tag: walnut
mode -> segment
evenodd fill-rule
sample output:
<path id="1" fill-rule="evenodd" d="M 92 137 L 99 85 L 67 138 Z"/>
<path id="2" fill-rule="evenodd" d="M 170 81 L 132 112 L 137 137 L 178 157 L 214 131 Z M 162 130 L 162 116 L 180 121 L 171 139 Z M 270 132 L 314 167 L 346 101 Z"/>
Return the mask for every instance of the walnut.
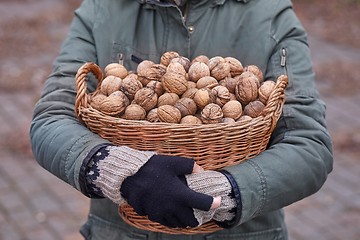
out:
<path id="1" fill-rule="evenodd" d="M 240 117 L 237 121 L 238 122 L 242 122 L 247 123 L 251 121 L 252 119 L 253 118 L 247 115 L 244 115 Z"/>
<path id="2" fill-rule="evenodd" d="M 160 122 L 160 120 L 157 113 L 157 108 L 152 108 L 154 109 L 151 109 L 148 113 L 146 117 L 146 120 L 150 122 Z"/>
<path id="3" fill-rule="evenodd" d="M 172 59 L 180 56 L 179 53 L 178 53 L 174 51 L 170 51 L 166 52 L 162 55 L 160 59 L 160 63 L 166 66 L 168 66 Z"/>
<path id="4" fill-rule="evenodd" d="M 261 115 L 262 111 L 264 110 L 265 106 L 261 101 L 257 100 L 251 102 L 244 107 L 244 114 L 249 116 L 253 118 L 255 118 Z"/>
<path id="5" fill-rule="evenodd" d="M 235 88 L 235 93 L 237 100 L 239 100 L 243 105 L 247 105 L 248 103 L 257 99 L 258 95 L 258 87 L 257 83 L 258 81 L 257 77 L 253 74 L 249 72 L 245 72 L 243 73 L 237 77 L 238 81 L 238 82 Z"/>
<path id="6" fill-rule="evenodd" d="M 187 89 L 196 88 L 197 87 L 196 83 L 191 81 L 187 81 Z"/>
<path id="7" fill-rule="evenodd" d="M 189 98 L 193 99 L 195 95 L 195 93 L 199 90 L 196 88 L 188 88 L 182 95 L 181 97 L 184 98 Z"/>
<path id="8" fill-rule="evenodd" d="M 192 115 L 189 115 L 185 116 L 181 119 L 180 124 L 185 124 L 198 125 L 202 124 L 202 121 L 197 117 Z"/>
<path id="9" fill-rule="evenodd" d="M 195 114 L 197 110 L 197 106 L 193 99 L 189 98 L 181 98 L 175 103 L 174 107 L 176 107 L 181 113 L 181 117 L 183 117 L 189 115 L 193 115 Z"/>
<path id="10" fill-rule="evenodd" d="M 166 72 L 170 72 L 182 75 L 186 78 L 185 75 L 186 75 L 186 71 L 183 65 L 177 62 L 171 62 L 167 67 Z"/>
<path id="11" fill-rule="evenodd" d="M 144 108 L 147 112 L 153 108 L 157 105 L 157 101 L 158 99 L 157 95 L 154 90 L 145 87 L 136 92 L 136 93 L 134 97 L 134 102 Z"/>
<path id="12" fill-rule="evenodd" d="M 190 65 L 190 60 L 187 58 L 183 56 L 179 56 L 179 57 L 174 58 L 170 61 L 173 62 L 175 62 L 181 64 L 184 68 L 186 72 L 188 72 Z"/>
<path id="13" fill-rule="evenodd" d="M 275 87 L 275 82 L 270 80 L 263 82 L 258 90 L 259 100 L 266 105 L 270 95 L 274 89 Z"/>
<path id="14" fill-rule="evenodd" d="M 233 57 L 225 57 L 225 61 L 229 63 L 230 67 L 230 73 L 231 77 L 234 77 L 241 74 L 244 70 L 242 63 L 237 59 Z"/>
<path id="15" fill-rule="evenodd" d="M 212 88 L 211 92 L 213 97 L 213 101 L 221 107 L 229 101 L 230 101 L 230 93 L 228 89 L 226 87 L 222 86 L 217 86 L 213 88 Z"/>
<path id="16" fill-rule="evenodd" d="M 222 119 L 221 122 L 224 123 L 231 124 L 237 122 L 232 118 L 226 117 Z"/>
<path id="17" fill-rule="evenodd" d="M 101 104 L 104 100 L 105 98 L 106 100 L 107 96 L 101 93 L 99 94 L 98 94 L 92 97 L 90 103 L 91 107 L 96 108 L 94 109 L 100 110 Z"/>
<path id="18" fill-rule="evenodd" d="M 190 65 L 190 67 L 188 71 L 189 79 L 191 81 L 196 82 L 201 78 L 205 76 L 210 76 L 210 70 L 207 64 L 206 64 L 202 62 L 194 62 L 194 63 Z"/>
<path id="19" fill-rule="evenodd" d="M 161 77 L 166 73 L 166 66 L 165 66 L 161 64 L 154 64 L 152 65 L 146 69 L 144 77 L 149 80 L 149 81 L 154 80 L 160 81 Z"/>
<path id="20" fill-rule="evenodd" d="M 146 86 L 147 87 L 154 90 L 158 96 L 161 96 L 165 91 L 163 87 L 162 82 L 156 81 L 157 80 L 153 80 L 149 82 Z"/>
<path id="21" fill-rule="evenodd" d="M 244 71 L 251 72 L 258 78 L 259 82 L 260 85 L 263 81 L 263 74 L 259 67 L 258 67 L 255 65 L 249 65 L 244 68 Z"/>
<path id="22" fill-rule="evenodd" d="M 167 92 L 170 92 L 175 93 L 179 95 L 183 94 L 187 89 L 187 81 L 185 77 L 185 75 L 183 75 L 173 72 L 169 72 L 165 73 L 161 80 L 162 83 L 164 88 Z"/>
<path id="23" fill-rule="evenodd" d="M 209 61 L 209 58 L 207 56 L 203 55 L 200 55 L 196 57 L 191 61 L 191 65 L 192 64 L 196 62 L 202 62 L 206 64 L 207 65 Z"/>
<path id="24" fill-rule="evenodd" d="M 203 89 L 198 89 L 195 94 L 193 99 L 198 107 L 201 109 L 205 107 L 207 105 L 212 102 L 212 97 L 211 90 L 210 90 L 206 88 L 201 88 Z"/>
<path id="25" fill-rule="evenodd" d="M 127 97 L 131 100 L 133 100 L 136 92 L 142 88 L 142 83 L 137 79 L 137 75 L 135 74 L 130 74 L 122 80 L 120 88 L 122 92 L 124 92 Z"/>
<path id="26" fill-rule="evenodd" d="M 227 87 L 230 93 L 235 93 L 236 83 L 237 85 L 238 79 L 239 78 L 227 77 L 222 80 L 223 81 L 225 82 L 222 82 L 222 85 L 226 87 L 226 89 Z"/>
<path id="27" fill-rule="evenodd" d="M 106 78 L 102 80 L 100 87 L 101 92 L 105 95 L 108 96 L 114 92 L 120 90 L 120 87 L 122 82 L 121 78 L 114 76 L 107 76 Z"/>
<path id="28" fill-rule="evenodd" d="M 144 108 L 137 104 L 130 104 L 130 105 L 126 107 L 123 117 L 124 118 L 128 120 L 144 120 L 146 116 L 146 112 Z"/>
<path id="29" fill-rule="evenodd" d="M 228 102 L 222 107 L 223 114 L 225 118 L 231 118 L 235 120 L 239 119 L 241 117 L 243 110 L 242 112 L 242 107 L 241 103 L 235 100 L 232 100 Z"/>
<path id="30" fill-rule="evenodd" d="M 211 104 L 206 105 L 202 111 L 201 112 L 201 119 L 203 123 L 207 124 L 216 123 L 220 123 L 223 117 L 223 114 L 220 106 L 214 103 L 209 103 Z"/>
<path id="31" fill-rule="evenodd" d="M 128 72 L 126 68 L 122 65 L 118 63 L 109 63 L 105 68 L 105 72 L 106 76 L 114 76 L 118 77 L 122 79 L 126 77 L 128 74 Z"/>
<path id="32" fill-rule="evenodd" d="M 138 79 L 142 84 L 145 88 L 146 84 L 152 80 L 147 79 L 146 76 L 147 69 L 149 69 L 152 65 L 156 64 L 155 63 L 149 60 L 145 60 L 141 62 L 140 62 L 137 68 Z"/>
<path id="33" fill-rule="evenodd" d="M 100 105 L 100 111 L 107 115 L 114 116 L 120 115 L 130 103 L 129 99 L 128 99 L 124 93 L 120 91 L 116 91 L 103 100 Z"/>
<path id="34" fill-rule="evenodd" d="M 157 114 L 158 112 L 158 116 L 161 122 L 174 123 L 179 123 L 181 119 L 181 113 L 178 109 L 173 106 L 169 105 L 163 105 L 159 107 L 158 106 Z"/>
<path id="35" fill-rule="evenodd" d="M 211 89 L 212 88 L 218 85 L 219 84 L 217 80 L 213 77 L 209 76 L 206 76 L 201 78 L 197 81 L 196 86 L 196 88 L 201 89 L 201 88 L 205 88 L 206 87 Z"/>
<path id="36" fill-rule="evenodd" d="M 210 71 L 210 75 L 215 78 L 215 79 L 220 80 L 226 77 L 230 74 L 230 65 L 223 57 L 217 56 L 210 59 L 209 60 L 208 64 Z"/>
<path id="37" fill-rule="evenodd" d="M 165 93 L 158 98 L 158 102 L 157 105 L 158 107 L 164 105 L 175 105 L 175 103 L 179 100 L 179 96 L 175 93 L 171 93 L 167 92 Z"/>

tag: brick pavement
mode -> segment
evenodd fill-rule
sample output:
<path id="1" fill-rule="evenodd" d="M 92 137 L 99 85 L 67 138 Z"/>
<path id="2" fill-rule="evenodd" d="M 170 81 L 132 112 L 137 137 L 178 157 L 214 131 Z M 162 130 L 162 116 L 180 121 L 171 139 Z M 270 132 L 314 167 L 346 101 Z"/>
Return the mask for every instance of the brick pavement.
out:
<path id="1" fill-rule="evenodd" d="M 19 93 L 15 94 L 0 92 L 0 160 L 0 240 L 30 240 L 35 239 L 40 240 L 81 239 L 78 229 L 85 220 L 89 201 L 74 189 L 56 178 L 38 165 L 28 152 L 19 150 L 28 147 L 28 130 L 31 117 L 31 113 L 36 96 L 29 94 Z M 327 120 L 331 134 L 336 137 L 336 141 L 334 170 L 321 190 L 315 194 L 286 208 L 286 220 L 288 224 L 290 237 L 294 240 L 308 239 L 313 240 L 335 240 L 339 239 L 354 240 L 360 239 L 360 166 L 359 162 L 360 151 L 351 146 L 359 146 L 360 140 L 360 117 L 359 96 L 343 96 L 331 97 L 327 96 L 323 98 L 328 107 Z M 315 56 L 316 63 L 321 64 L 321 60 Z"/>

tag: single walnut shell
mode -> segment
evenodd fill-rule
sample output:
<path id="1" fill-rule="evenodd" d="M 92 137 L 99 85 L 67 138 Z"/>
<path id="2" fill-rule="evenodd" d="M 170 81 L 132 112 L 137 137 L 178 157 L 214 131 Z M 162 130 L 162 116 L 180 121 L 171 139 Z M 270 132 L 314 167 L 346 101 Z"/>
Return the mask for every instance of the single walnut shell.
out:
<path id="1" fill-rule="evenodd" d="M 243 73 L 244 69 L 242 63 L 237 59 L 233 57 L 225 57 L 225 61 L 230 65 L 230 73 L 231 77 L 234 77 Z"/>
<path id="2" fill-rule="evenodd" d="M 241 102 L 241 104 L 246 105 L 250 102 L 256 100 L 258 96 L 258 81 L 257 77 L 253 74 L 249 72 L 244 72 L 244 73 L 237 77 L 238 81 L 238 82 L 235 89 L 235 93 L 237 100 Z"/>
<path id="3" fill-rule="evenodd" d="M 275 87 L 275 82 L 270 80 L 263 82 L 258 90 L 258 92 L 259 96 L 258 96 L 260 101 L 266 105 L 270 95 L 274 89 Z"/>
<path id="4" fill-rule="evenodd" d="M 198 107 L 201 109 L 202 109 L 207 105 L 212 102 L 211 90 L 207 89 L 208 88 L 204 88 L 202 89 L 198 89 L 195 94 L 193 98 L 193 99 Z"/>
<path id="5" fill-rule="evenodd" d="M 157 105 L 157 101 L 158 99 L 157 95 L 154 90 L 145 87 L 137 91 L 134 97 L 134 103 L 139 105 L 144 108 L 147 112 L 153 108 Z"/>
<path id="6" fill-rule="evenodd" d="M 176 107 L 181 113 L 181 117 L 183 117 L 189 115 L 193 115 L 195 114 L 197 110 L 197 106 L 194 100 L 190 98 L 181 98 L 175 103 L 174 107 Z"/>
<path id="7" fill-rule="evenodd" d="M 206 64 L 202 62 L 194 62 L 194 63 L 190 65 L 190 67 L 188 71 L 189 80 L 195 82 L 196 82 L 201 78 L 206 76 L 210 76 L 210 70 L 207 64 Z"/>
<path id="8" fill-rule="evenodd" d="M 130 74 L 122 80 L 120 88 L 123 93 L 131 100 L 133 100 L 136 92 L 142 88 L 143 87 L 141 82 L 137 79 L 137 75 L 132 73 L 133 74 Z"/>
<path id="9" fill-rule="evenodd" d="M 170 72 L 182 75 L 186 78 L 185 75 L 186 75 L 186 71 L 183 65 L 177 62 L 170 62 L 170 63 L 167 67 L 166 72 L 168 73 Z"/>
<path id="10" fill-rule="evenodd" d="M 165 93 L 161 95 L 158 99 L 157 107 L 164 105 L 175 105 L 175 103 L 179 100 L 180 96 L 175 93 L 173 93 L 165 92 Z"/>
<path id="11" fill-rule="evenodd" d="M 231 124 L 237 122 L 232 118 L 224 117 L 221 122 L 224 123 Z"/>
<path id="12" fill-rule="evenodd" d="M 159 81 L 166 72 L 167 67 L 161 64 L 154 64 L 150 66 L 150 67 L 146 69 L 144 77 L 149 80 L 155 80 Z"/>
<path id="13" fill-rule="evenodd" d="M 128 74 L 128 72 L 126 68 L 122 65 L 118 63 L 109 63 L 105 68 L 105 72 L 106 76 L 114 76 L 118 77 L 122 79 L 126 77 Z"/>
<path id="14" fill-rule="evenodd" d="M 161 96 L 165 91 L 163 87 L 162 82 L 156 81 L 157 80 L 153 80 L 149 82 L 146 86 L 147 87 L 154 90 L 158 96 Z"/>
<path id="15" fill-rule="evenodd" d="M 249 116 L 253 118 L 255 118 L 261 115 L 262 111 L 264 110 L 265 106 L 261 101 L 257 100 L 251 102 L 244 107 L 244 114 Z"/>
<path id="16" fill-rule="evenodd" d="M 160 63 L 165 66 L 168 66 L 172 59 L 175 58 L 179 57 L 180 56 L 179 53 L 178 53 L 174 51 L 170 51 L 163 53 L 163 54 L 160 59 Z"/>
<path id="17" fill-rule="evenodd" d="M 158 106 L 157 114 L 158 112 L 158 116 L 161 122 L 174 123 L 179 123 L 181 119 L 181 113 L 178 109 L 173 106 L 169 105 L 163 105 L 159 107 Z"/>
<path id="18" fill-rule="evenodd" d="M 130 105 L 126 107 L 123 117 L 124 118 L 128 120 L 145 120 L 146 114 L 146 112 L 144 108 L 137 104 L 130 104 Z"/>
<path id="19" fill-rule="evenodd" d="M 248 72 L 252 72 L 258 79 L 259 80 L 259 84 L 261 84 L 263 81 L 263 74 L 259 67 L 258 67 L 255 65 L 249 65 L 244 68 L 244 71 Z"/>
<path id="20" fill-rule="evenodd" d="M 244 115 L 240 117 L 237 121 L 238 122 L 242 122 L 247 123 L 251 121 L 252 119 L 253 118 L 247 115 Z"/>
<path id="21" fill-rule="evenodd" d="M 235 93 L 235 89 L 238 81 L 238 78 L 228 77 L 227 77 L 222 81 L 224 81 L 223 85 L 227 88 L 228 88 L 229 92 L 231 93 Z"/>
<path id="22" fill-rule="evenodd" d="M 228 89 L 226 87 L 222 86 L 217 86 L 213 88 L 212 88 L 211 92 L 213 96 L 214 100 L 213 101 L 221 107 L 225 104 L 230 101 L 230 93 Z"/>
<path id="23" fill-rule="evenodd" d="M 152 65 L 156 64 L 155 63 L 149 60 L 145 60 L 141 62 L 140 62 L 137 68 L 137 71 L 138 79 L 142 84 L 144 87 L 148 84 L 147 83 L 151 81 L 147 78 L 146 77 L 147 68 L 148 70 Z"/>
<path id="24" fill-rule="evenodd" d="M 187 124 L 194 125 L 198 125 L 202 124 L 202 121 L 197 117 L 192 115 L 188 115 L 186 116 L 185 116 L 181 119 L 180 124 Z"/>
<path id="25" fill-rule="evenodd" d="M 196 83 L 191 81 L 187 81 L 187 89 L 196 88 L 197 87 Z"/>
<path id="26" fill-rule="evenodd" d="M 207 65 L 209 61 L 209 58 L 207 56 L 203 55 L 200 55 L 196 57 L 191 61 L 191 65 L 192 64 L 196 62 L 201 62 L 206 64 Z"/>
<path id="27" fill-rule="evenodd" d="M 239 119 L 241 117 L 243 110 L 242 112 L 242 107 L 241 103 L 235 100 L 232 100 L 228 102 L 222 107 L 222 113 L 223 111 L 224 118 L 231 118 L 235 120 Z"/>
<path id="28" fill-rule="evenodd" d="M 124 93 L 120 91 L 117 91 L 111 94 L 101 102 L 100 108 L 99 110 L 105 114 L 107 115 L 114 116 L 120 115 L 130 103 L 129 99 L 128 99 Z"/>
<path id="29" fill-rule="evenodd" d="M 121 78 L 114 76 L 110 76 L 112 75 L 108 76 L 104 79 L 102 81 L 100 86 L 100 90 L 104 95 L 108 96 L 114 92 L 120 90 L 120 85 L 121 87 L 122 82 Z"/>
<path id="30" fill-rule="evenodd" d="M 98 94 L 92 97 L 90 103 L 91 107 L 95 108 L 96 110 L 100 110 L 102 102 L 107 98 L 107 96 L 103 94 L 99 93 L 101 94 Z"/>
<path id="31" fill-rule="evenodd" d="M 175 62 L 181 64 L 184 68 L 186 72 L 188 72 L 190 65 L 190 60 L 187 58 L 183 56 L 181 56 L 171 59 L 171 62 L 169 63 Z"/>
<path id="32" fill-rule="evenodd" d="M 210 59 L 209 60 L 208 64 L 210 71 L 210 75 L 215 78 L 215 79 L 220 80 L 226 77 L 230 74 L 230 65 L 223 57 L 217 56 Z"/>
<path id="33" fill-rule="evenodd" d="M 198 90 L 198 89 L 194 87 L 195 88 L 189 88 L 183 93 L 181 97 L 184 98 L 189 98 L 193 99 L 195 95 L 195 94 Z"/>
<path id="34" fill-rule="evenodd" d="M 175 93 L 179 95 L 183 94 L 187 89 L 187 81 L 184 75 L 178 74 L 174 72 L 168 72 L 166 73 L 165 73 L 161 80 L 162 83 L 164 88 L 167 92 L 170 92 Z"/>
<path id="35" fill-rule="evenodd" d="M 148 113 L 146 117 L 146 120 L 150 122 L 160 122 L 160 120 L 157 113 L 157 108 L 152 108 L 154 109 L 151 109 Z"/>
<path id="36" fill-rule="evenodd" d="M 196 83 L 196 88 L 201 89 L 201 88 L 205 88 L 206 87 L 210 89 L 218 85 L 219 84 L 217 80 L 213 77 L 209 76 L 207 76 L 200 78 Z"/>
<path id="37" fill-rule="evenodd" d="M 206 105 L 202 111 L 201 112 L 201 119 L 203 123 L 208 124 L 215 123 L 219 123 L 221 122 L 223 117 L 223 113 L 220 106 L 214 103 L 209 103 L 211 104 Z"/>

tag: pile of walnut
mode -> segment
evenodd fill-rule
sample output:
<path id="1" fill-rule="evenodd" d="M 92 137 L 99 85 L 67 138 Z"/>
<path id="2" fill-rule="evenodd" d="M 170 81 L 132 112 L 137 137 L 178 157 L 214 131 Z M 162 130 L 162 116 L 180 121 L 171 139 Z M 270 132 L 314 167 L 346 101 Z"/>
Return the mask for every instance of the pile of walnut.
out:
<path id="1" fill-rule="evenodd" d="M 118 117 L 130 120 L 146 120 L 152 122 L 160 122 L 190 124 L 228 123 L 255 118 L 261 114 L 275 85 L 275 81 L 263 81 L 263 75 L 260 69 L 254 65 L 243 67 L 240 61 L 232 57 L 222 57 L 218 56 L 211 58 L 201 55 L 191 61 L 174 51 L 163 53 L 159 65 L 146 59 L 138 65 L 136 73 L 130 73 L 122 64 L 112 63 L 105 67 L 106 78 L 101 83 L 101 92 L 93 97 L 90 101 L 91 106 L 107 115 Z"/>

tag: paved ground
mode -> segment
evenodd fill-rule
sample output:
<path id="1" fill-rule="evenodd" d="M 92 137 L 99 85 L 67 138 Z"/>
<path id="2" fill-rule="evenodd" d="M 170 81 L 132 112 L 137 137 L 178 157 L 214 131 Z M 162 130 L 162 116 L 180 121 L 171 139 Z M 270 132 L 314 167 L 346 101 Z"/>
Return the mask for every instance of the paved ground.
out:
<path id="1" fill-rule="evenodd" d="M 38 93 L 26 91 L 13 93 L 0 88 L 0 220 L 0 240 L 7 240 L 73 240 L 82 239 L 78 233 L 79 228 L 85 220 L 88 208 L 88 199 L 40 167 L 35 161 L 29 151 L 28 130 L 30 123 L 32 110 Z M 345 95 L 337 94 L 331 97 L 328 93 L 331 84 L 319 78 L 319 88 L 328 107 L 327 118 L 329 129 L 334 138 L 335 150 L 335 157 L 334 170 L 321 190 L 315 194 L 286 208 L 286 218 L 289 228 L 291 239 L 298 240 L 344 240 L 360 240 L 360 166 L 359 162 L 360 150 L 357 148 L 360 144 L 360 95 L 356 94 Z M 319 66 L 335 60 L 351 62 L 360 62 L 360 50 L 346 47 L 327 44 L 315 38 L 310 38 L 315 66 Z M 9 69 L 2 63 L 2 76 L 8 76 L 20 74 L 21 69 Z M 47 68 L 38 68 L 37 73 L 30 80 L 34 82 L 44 78 Z M 32 63 L 36 66 L 52 60 L 53 53 L 40 58 L 42 62 Z"/>

